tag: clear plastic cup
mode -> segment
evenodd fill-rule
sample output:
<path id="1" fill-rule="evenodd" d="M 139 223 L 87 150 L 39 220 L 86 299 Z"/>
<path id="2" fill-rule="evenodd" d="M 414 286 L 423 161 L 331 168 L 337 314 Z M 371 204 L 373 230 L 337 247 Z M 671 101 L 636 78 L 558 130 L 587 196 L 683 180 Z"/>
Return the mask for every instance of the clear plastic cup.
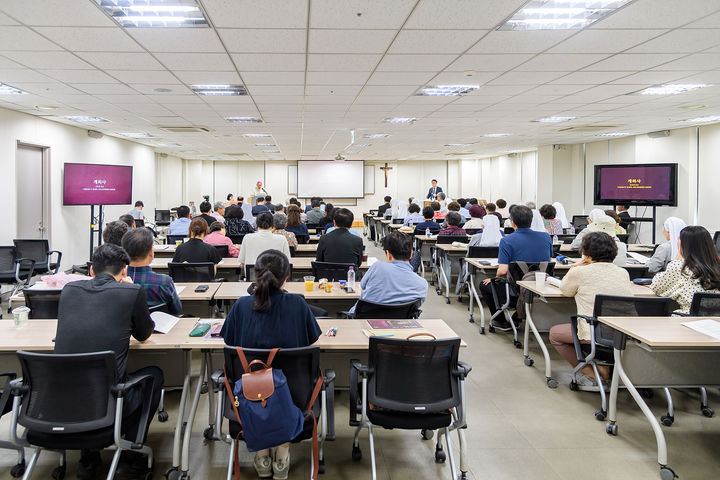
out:
<path id="1" fill-rule="evenodd" d="M 535 277 L 536 287 L 539 291 L 540 290 L 544 287 L 546 278 L 546 273 L 544 272 L 535 272 Z"/>
<path id="2" fill-rule="evenodd" d="M 309 292 L 313 291 L 315 278 L 314 276 L 306 276 L 304 277 L 305 291 Z"/>
<path id="3" fill-rule="evenodd" d="M 12 310 L 13 318 L 14 316 L 14 325 L 17 327 L 22 327 L 27 325 L 29 317 L 30 310 L 31 309 L 25 306 L 21 306 L 23 307 L 18 307 Z"/>

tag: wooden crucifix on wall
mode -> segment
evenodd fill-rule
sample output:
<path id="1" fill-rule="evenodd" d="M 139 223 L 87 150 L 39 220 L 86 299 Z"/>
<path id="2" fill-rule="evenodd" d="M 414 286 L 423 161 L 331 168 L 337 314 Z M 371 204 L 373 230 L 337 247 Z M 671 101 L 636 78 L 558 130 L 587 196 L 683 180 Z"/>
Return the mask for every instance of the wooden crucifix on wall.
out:
<path id="1" fill-rule="evenodd" d="M 384 170 L 385 178 L 385 186 L 387 189 L 388 185 L 388 171 L 392 169 L 394 167 L 389 167 L 387 161 L 384 166 L 385 167 L 380 167 L 381 170 Z"/>

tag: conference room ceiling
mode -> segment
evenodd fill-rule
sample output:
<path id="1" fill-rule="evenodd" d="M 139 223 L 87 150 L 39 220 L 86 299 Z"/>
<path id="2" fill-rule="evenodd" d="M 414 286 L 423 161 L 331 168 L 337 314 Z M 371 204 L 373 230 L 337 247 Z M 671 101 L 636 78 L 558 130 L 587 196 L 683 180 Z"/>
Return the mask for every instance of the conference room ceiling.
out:
<path id="1" fill-rule="evenodd" d="M 0 106 L 120 137 L 138 133 L 151 136 L 132 140 L 184 158 L 235 160 L 331 159 L 339 153 L 349 159 L 386 160 L 475 158 L 531 149 L 540 145 L 600 141 L 600 134 L 621 133 L 638 134 L 699 124 L 689 119 L 720 114 L 720 68 L 720 2 L 713 0 L 637 0 L 582 30 L 498 30 L 527 0 L 198 0 L 210 26 L 191 28 L 122 28 L 92 0 L 25 0 L 0 2 L 0 82 L 27 94 L 0 94 Z M 188 86 L 195 84 L 245 85 L 247 96 L 196 95 Z M 461 96 L 418 96 L 419 88 L 431 85 L 479 85 L 478 89 Z M 667 84 L 708 84 L 703 88 L 675 95 L 639 95 L 640 89 Z M 97 116 L 108 122 L 79 123 L 65 116 Z M 200 132 L 172 132 L 159 127 L 206 127 Z M 226 117 L 256 117 L 261 123 L 231 123 Z M 577 118 L 559 123 L 540 123 L 536 120 L 553 116 Z M 401 124 L 383 122 L 391 117 L 416 118 L 415 123 Z M 270 134 L 257 139 L 246 134 Z"/>

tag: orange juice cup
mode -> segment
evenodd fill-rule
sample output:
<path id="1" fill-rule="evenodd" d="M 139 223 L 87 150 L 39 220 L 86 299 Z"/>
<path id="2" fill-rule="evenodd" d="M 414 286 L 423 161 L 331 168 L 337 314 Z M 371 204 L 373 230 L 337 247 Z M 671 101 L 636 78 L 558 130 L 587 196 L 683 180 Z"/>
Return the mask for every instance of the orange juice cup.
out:
<path id="1" fill-rule="evenodd" d="M 333 286 L 332 282 L 327 282 L 325 285 L 325 289 L 326 293 L 331 293 Z"/>
<path id="2" fill-rule="evenodd" d="M 314 276 L 306 276 L 304 277 L 305 291 L 309 292 L 313 291 L 314 287 L 314 282 L 315 280 Z"/>

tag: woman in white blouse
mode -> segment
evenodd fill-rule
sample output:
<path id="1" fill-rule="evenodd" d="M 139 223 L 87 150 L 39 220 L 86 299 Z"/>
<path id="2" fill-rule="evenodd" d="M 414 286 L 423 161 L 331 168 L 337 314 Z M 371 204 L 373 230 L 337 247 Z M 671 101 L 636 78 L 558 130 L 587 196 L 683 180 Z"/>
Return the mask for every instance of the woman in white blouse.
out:
<path id="1" fill-rule="evenodd" d="M 669 297 L 677 301 L 680 306 L 679 312 L 688 313 L 694 294 L 698 292 L 712 292 L 717 293 L 720 289 L 720 263 L 716 248 L 708 231 L 703 226 L 689 226 L 682 229 L 679 236 L 677 257 L 667 264 L 666 270 L 655 275 L 652 281 L 651 287 L 656 295 Z"/>
<path id="2" fill-rule="evenodd" d="M 659 245 L 656 249 L 652 257 L 647 261 L 645 266 L 648 268 L 648 273 L 653 274 L 665 269 L 668 264 L 677 257 L 678 251 L 678 241 L 681 231 L 686 227 L 686 223 L 682 219 L 675 217 L 670 217 L 664 221 L 662 232 L 667 242 Z"/>

